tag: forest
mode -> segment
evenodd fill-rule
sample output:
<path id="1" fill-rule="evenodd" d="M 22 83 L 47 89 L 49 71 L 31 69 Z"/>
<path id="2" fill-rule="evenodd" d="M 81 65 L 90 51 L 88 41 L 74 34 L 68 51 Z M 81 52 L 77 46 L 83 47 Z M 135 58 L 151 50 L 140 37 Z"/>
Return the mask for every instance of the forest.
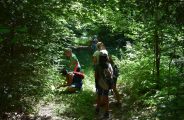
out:
<path id="1" fill-rule="evenodd" d="M 96 117 L 94 104 L 96 100 L 94 71 L 92 61 L 93 51 L 91 48 L 91 40 L 96 38 L 100 41 L 104 43 L 109 53 L 112 57 L 119 70 L 119 76 L 117 82 L 117 88 L 120 94 L 121 100 L 121 104 L 117 106 L 113 95 L 110 95 L 110 100 L 109 104 L 110 108 L 110 119 L 115 120 L 184 120 L 184 24 L 184 0 L 1 0 L 0 3 L 0 119 L 3 120 L 96 120 L 101 118 Z M 64 53 L 64 48 L 71 48 L 78 58 L 81 65 L 81 71 L 85 74 L 82 91 L 72 94 L 62 94 L 63 89 L 57 86 L 66 81 L 59 71 L 60 68 L 66 65 L 66 59 Z"/>

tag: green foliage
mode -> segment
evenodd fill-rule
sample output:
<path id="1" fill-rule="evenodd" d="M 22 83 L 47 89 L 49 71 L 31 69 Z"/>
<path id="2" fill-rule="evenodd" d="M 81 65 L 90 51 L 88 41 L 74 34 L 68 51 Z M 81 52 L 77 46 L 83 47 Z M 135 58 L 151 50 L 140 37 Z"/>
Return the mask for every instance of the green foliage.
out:
<path id="1" fill-rule="evenodd" d="M 160 88 L 157 87 L 158 84 L 155 79 L 154 63 L 154 56 L 150 53 L 152 53 L 149 49 L 143 48 L 141 48 L 137 45 L 132 47 L 127 48 L 127 49 L 123 55 L 123 60 L 117 62 L 119 65 L 121 74 L 120 77 L 119 82 L 125 86 L 125 88 L 123 92 L 130 96 L 132 100 L 132 104 L 147 107 L 145 106 L 149 106 L 156 110 L 154 114 L 154 110 L 150 116 L 155 117 L 162 119 L 170 117 L 171 119 L 182 118 L 182 116 L 180 113 L 183 111 L 179 108 L 182 108 L 183 104 L 179 101 L 183 99 L 181 90 L 182 88 L 183 81 L 179 71 L 175 65 L 173 64 L 169 67 L 170 59 L 168 56 L 162 56 L 161 61 L 160 73 L 161 75 L 159 84 Z M 177 102 L 171 103 L 175 100 L 177 100 Z M 174 109 L 176 112 L 172 112 Z M 139 112 L 139 107 L 138 110 Z"/>
<path id="2" fill-rule="evenodd" d="M 181 109 L 183 106 L 182 102 L 183 98 L 180 94 L 183 88 L 183 83 L 182 79 L 183 71 L 183 62 L 176 63 L 177 59 L 175 57 L 184 57 L 183 40 L 183 14 L 182 10 L 184 5 L 182 1 L 170 1 L 166 0 L 162 1 L 147 0 L 143 1 L 131 0 L 94 0 L 90 1 L 86 0 L 64 0 L 60 1 L 54 0 L 10 0 L 6 1 L 4 0 L 0 2 L 0 55 L 0 77 L 0 90 L 3 91 L 1 94 L 0 112 L 21 111 L 31 111 L 32 108 L 43 96 L 45 100 L 51 100 L 55 98 L 55 86 L 64 80 L 58 73 L 58 67 L 64 65 L 63 50 L 66 47 L 85 45 L 92 36 L 97 35 L 99 39 L 104 42 L 108 49 L 115 48 L 113 55 L 117 55 L 116 61 L 121 71 L 120 79 L 119 83 L 125 85 L 125 93 L 129 94 L 136 105 L 140 105 L 150 106 L 158 110 L 153 116 L 162 119 L 169 116 L 170 119 L 180 119 L 179 114 L 183 112 Z M 94 80 L 91 57 L 93 53 L 89 53 L 88 49 L 81 51 L 77 48 L 75 52 L 81 61 L 82 71 L 87 75 L 84 90 L 81 94 L 71 95 L 62 95 L 57 100 L 70 106 L 63 111 L 57 110 L 59 114 L 64 115 L 65 113 L 70 116 L 70 112 L 74 112 L 70 117 L 76 117 L 80 119 L 93 119 L 93 113 L 87 113 L 86 109 L 92 110 L 92 103 L 94 96 L 92 92 L 93 88 Z M 128 46 L 124 47 L 127 40 L 133 42 L 133 46 Z M 122 38 L 124 43 L 120 44 L 115 41 Z M 159 78 L 155 75 L 159 73 Z M 176 113 L 171 112 L 173 109 Z M 75 101 L 79 101 L 76 105 Z M 71 98 L 71 101 L 66 101 Z"/>
<path id="3" fill-rule="evenodd" d="M 124 83 L 131 89 L 134 89 L 132 90 L 137 93 L 134 94 L 144 94 L 149 91 L 149 90 L 154 88 L 156 83 L 155 82 L 153 78 L 153 72 L 152 67 L 151 65 L 153 61 L 152 62 L 152 57 L 151 55 L 147 56 L 144 56 L 143 53 L 135 51 L 133 52 L 135 53 L 127 53 L 125 57 L 124 55 L 125 59 L 126 57 L 129 59 L 126 59 L 120 62 L 120 67 L 122 72 L 121 73 L 121 77 Z"/>
<path id="4" fill-rule="evenodd" d="M 38 61 L 36 62 L 33 60 L 37 57 L 36 56 L 32 54 L 33 55 L 29 54 L 30 55 L 17 56 L 17 58 L 11 59 L 11 61 L 6 58 L 7 59 L 1 59 L 1 63 L 4 63 L 0 66 L 2 70 L 3 69 L 5 70 L 4 71 L 0 73 L 1 75 L 1 91 L 3 91 L 1 94 L 2 98 L 1 99 L 1 112 L 4 111 L 12 111 L 18 110 L 18 112 L 25 111 L 30 111 L 31 109 L 31 105 L 34 105 L 39 99 L 43 94 L 43 90 L 45 85 L 43 82 L 43 76 L 45 75 L 44 71 L 45 69 L 45 65 L 40 62 L 42 61 Z M 36 69 L 37 68 L 42 68 L 42 70 Z M 32 59 L 28 58 L 32 55 Z"/>
<path id="5" fill-rule="evenodd" d="M 85 38 L 81 39 L 83 38 L 80 38 L 76 39 L 72 42 L 75 42 L 72 44 L 76 44 L 78 48 L 79 45 L 83 45 L 84 46 L 88 45 L 89 41 L 89 38 Z"/>

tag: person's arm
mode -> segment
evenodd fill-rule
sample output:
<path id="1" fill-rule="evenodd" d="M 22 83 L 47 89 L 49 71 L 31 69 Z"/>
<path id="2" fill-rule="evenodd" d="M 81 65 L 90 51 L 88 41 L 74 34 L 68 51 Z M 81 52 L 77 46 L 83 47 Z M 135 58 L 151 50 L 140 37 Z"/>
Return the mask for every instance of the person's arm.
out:
<path id="1" fill-rule="evenodd" d="M 108 64 L 108 68 L 107 68 L 104 70 L 106 77 L 111 78 L 113 77 L 113 70 L 111 64 Z"/>
<path id="2" fill-rule="evenodd" d="M 71 61 L 71 67 L 73 65 L 74 68 L 72 68 L 74 72 L 75 70 L 75 73 L 80 66 L 77 58 L 75 54 L 72 54 Z"/>
<path id="3" fill-rule="evenodd" d="M 96 56 L 93 56 L 92 60 L 93 58 L 93 64 L 96 65 L 97 61 L 97 60 Z"/>
<path id="4" fill-rule="evenodd" d="M 112 79 L 113 77 L 113 72 L 114 72 L 111 64 L 109 63 L 108 65 L 110 66 L 108 68 Z"/>
<path id="5" fill-rule="evenodd" d="M 78 67 L 79 69 L 79 65 L 78 61 L 75 61 L 74 64 L 75 64 L 74 71 L 75 73 L 77 70 Z"/>
<path id="6" fill-rule="evenodd" d="M 72 84 L 73 80 L 73 73 L 69 73 L 66 78 L 67 84 L 65 85 L 70 86 Z"/>
<path id="7" fill-rule="evenodd" d="M 92 61 L 93 59 L 93 64 L 96 65 L 97 63 L 97 61 L 98 51 L 95 51 L 93 55 Z"/>
<path id="8" fill-rule="evenodd" d="M 66 79 L 65 83 L 64 83 L 58 87 L 63 87 L 70 86 L 72 84 L 73 80 L 73 75 L 74 74 L 70 73 L 66 75 Z"/>

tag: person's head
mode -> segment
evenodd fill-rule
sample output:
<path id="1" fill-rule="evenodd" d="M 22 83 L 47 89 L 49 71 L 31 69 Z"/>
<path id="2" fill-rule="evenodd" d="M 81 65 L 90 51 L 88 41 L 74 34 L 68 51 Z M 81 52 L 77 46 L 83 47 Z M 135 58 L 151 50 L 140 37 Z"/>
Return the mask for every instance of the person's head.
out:
<path id="1" fill-rule="evenodd" d="M 68 48 L 67 47 L 64 51 L 64 54 L 68 57 L 70 57 L 72 54 L 72 49 Z"/>
<path id="2" fill-rule="evenodd" d="M 68 73 L 68 71 L 64 68 L 60 70 L 60 73 L 64 76 L 66 76 Z"/>
<path id="3" fill-rule="evenodd" d="M 106 53 L 102 52 L 100 52 L 99 59 L 99 65 L 103 67 L 104 68 L 108 67 L 107 63 L 109 60 L 108 55 Z"/>
<path id="4" fill-rule="evenodd" d="M 103 43 L 102 42 L 98 42 L 96 45 L 97 49 L 100 50 L 105 49 L 105 47 Z"/>

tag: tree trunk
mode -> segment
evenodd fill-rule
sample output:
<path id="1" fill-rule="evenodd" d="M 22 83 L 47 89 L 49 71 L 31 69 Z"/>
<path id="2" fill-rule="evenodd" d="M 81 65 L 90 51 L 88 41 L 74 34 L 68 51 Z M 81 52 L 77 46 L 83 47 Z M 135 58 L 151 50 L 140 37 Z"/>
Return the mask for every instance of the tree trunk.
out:
<path id="1" fill-rule="evenodd" d="M 154 45 L 155 59 L 156 74 L 156 78 L 157 86 L 159 89 L 160 79 L 160 42 L 158 34 L 158 30 L 156 29 L 155 28 L 154 37 L 154 41 L 155 45 Z"/>

